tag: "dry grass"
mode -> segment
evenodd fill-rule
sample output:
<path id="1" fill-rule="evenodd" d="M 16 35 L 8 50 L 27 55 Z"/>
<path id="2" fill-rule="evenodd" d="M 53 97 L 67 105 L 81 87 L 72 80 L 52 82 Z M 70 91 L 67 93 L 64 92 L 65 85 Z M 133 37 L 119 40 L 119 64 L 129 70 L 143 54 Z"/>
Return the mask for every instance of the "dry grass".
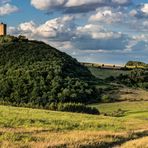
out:
<path id="1" fill-rule="evenodd" d="M 125 133 L 116 133 L 103 131 L 99 132 L 93 132 L 75 131 L 71 131 L 73 132 L 60 133 L 56 133 L 49 135 L 45 134 L 42 136 L 46 137 L 46 140 L 48 140 L 44 143 L 41 142 L 37 144 L 38 143 L 33 143 L 32 147 L 36 147 L 39 146 L 40 148 L 49 147 L 54 147 L 62 145 L 65 146 L 63 145 L 70 147 L 74 147 L 89 146 L 93 146 L 100 145 L 100 146 L 106 143 L 108 143 L 108 144 L 113 142 L 117 140 L 114 140 L 120 136 L 126 137 L 128 135 Z"/>
<path id="2" fill-rule="evenodd" d="M 148 112 L 147 108 L 148 102 L 146 101 L 139 101 L 140 105 L 137 105 L 138 102 L 125 102 L 106 104 L 98 104 L 97 106 L 101 111 L 106 112 L 110 112 L 121 108 L 125 110 L 128 110 L 123 117 L 111 117 L 100 115 L 97 116 L 95 115 L 80 114 L 74 113 L 56 112 L 45 110 L 31 109 L 25 108 L 21 108 L 6 106 L 0 106 L 0 148 L 28 148 L 67 147 L 72 147 L 77 148 L 86 147 L 90 148 L 97 147 L 115 147 L 125 145 L 128 141 L 133 140 L 137 140 L 148 136 Z"/>
<path id="3" fill-rule="evenodd" d="M 134 140 L 129 141 L 122 145 L 121 148 L 148 148 L 148 136 L 146 137 L 145 137 Z"/>
<path id="4" fill-rule="evenodd" d="M 135 142 L 138 145 L 146 145 L 146 143 L 147 137 L 139 139 L 141 140 L 140 141 L 138 140 L 127 142 L 128 143 L 125 142 L 131 139 L 136 139 L 144 136 L 148 134 L 148 130 L 144 130 L 135 132 L 120 132 L 96 131 L 72 131 L 58 132 L 54 132 L 38 129 L 32 129 L 30 130 L 24 129 L 24 132 L 22 128 L 19 132 L 19 129 L 9 129 L 9 132 L 13 133 L 16 135 L 23 133 L 24 134 L 28 134 L 28 136 L 33 137 L 32 139 L 28 137 L 28 139 L 18 139 L 13 141 L 12 139 L 6 139 L 1 142 L 0 145 L 1 148 L 14 148 L 27 147 L 36 148 L 65 147 L 72 147 L 76 148 L 83 147 L 107 147 L 111 146 L 112 147 L 116 147 L 120 145 L 121 144 L 123 144 L 123 147 L 127 148 L 128 145 L 132 148 L 131 146 L 133 146 Z M 8 130 L 7 133 L 8 135 Z"/>
<path id="5" fill-rule="evenodd" d="M 124 89 L 120 89 L 115 95 L 116 100 L 125 101 L 148 101 L 148 91 L 142 89 L 138 89 L 126 88 L 122 88 Z"/>

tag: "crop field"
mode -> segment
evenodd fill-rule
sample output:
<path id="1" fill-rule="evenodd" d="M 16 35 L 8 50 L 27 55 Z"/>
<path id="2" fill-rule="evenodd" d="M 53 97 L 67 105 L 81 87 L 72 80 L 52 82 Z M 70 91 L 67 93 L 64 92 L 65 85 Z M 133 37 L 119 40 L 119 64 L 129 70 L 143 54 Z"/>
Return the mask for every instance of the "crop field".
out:
<path id="1" fill-rule="evenodd" d="M 115 147 L 135 147 L 139 145 L 145 147 L 147 146 L 148 132 L 148 102 L 144 101 L 139 102 L 126 102 L 103 104 L 99 104 L 92 105 L 98 108 L 102 114 L 100 115 L 92 115 L 72 113 L 59 112 L 55 112 L 46 110 L 30 109 L 26 108 L 21 108 L 5 106 L 0 106 L 0 148 L 19 147 L 32 147 L 36 148 L 57 147 L 110 147 L 108 146 Z M 112 113 L 118 110 L 120 107 L 124 111 L 123 115 L 119 117 L 111 116 L 105 116 L 104 113 Z"/>

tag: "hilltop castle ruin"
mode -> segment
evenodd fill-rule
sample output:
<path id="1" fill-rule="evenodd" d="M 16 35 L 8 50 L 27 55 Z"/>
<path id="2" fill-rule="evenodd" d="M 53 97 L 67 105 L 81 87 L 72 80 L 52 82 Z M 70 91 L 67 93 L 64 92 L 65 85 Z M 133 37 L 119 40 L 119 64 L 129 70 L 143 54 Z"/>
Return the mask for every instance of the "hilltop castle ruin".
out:
<path id="1" fill-rule="evenodd" d="M 0 36 L 3 36 L 7 34 L 7 25 L 3 23 L 0 23 Z"/>

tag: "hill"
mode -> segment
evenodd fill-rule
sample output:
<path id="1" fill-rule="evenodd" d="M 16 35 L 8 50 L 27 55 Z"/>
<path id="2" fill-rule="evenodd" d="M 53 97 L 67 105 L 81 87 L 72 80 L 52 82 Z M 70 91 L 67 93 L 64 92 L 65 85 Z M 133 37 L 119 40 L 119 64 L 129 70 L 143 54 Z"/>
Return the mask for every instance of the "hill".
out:
<path id="1" fill-rule="evenodd" d="M 147 67 L 147 64 L 143 62 L 137 61 L 128 61 L 126 64 L 126 66 L 132 66 L 135 67 L 133 66 L 138 67 Z"/>
<path id="2" fill-rule="evenodd" d="M 71 57 L 65 53 L 61 52 L 54 48 L 42 42 L 36 41 L 30 41 L 22 36 L 17 37 L 9 36 L 1 36 L 0 39 L 0 104 L 12 104 L 16 105 L 23 104 L 28 104 L 40 106 L 45 106 L 49 103 L 54 102 L 90 102 L 96 97 L 94 88 L 88 85 L 86 81 L 89 79 L 94 78 L 90 72 L 87 68 L 83 66 L 75 59 Z"/>

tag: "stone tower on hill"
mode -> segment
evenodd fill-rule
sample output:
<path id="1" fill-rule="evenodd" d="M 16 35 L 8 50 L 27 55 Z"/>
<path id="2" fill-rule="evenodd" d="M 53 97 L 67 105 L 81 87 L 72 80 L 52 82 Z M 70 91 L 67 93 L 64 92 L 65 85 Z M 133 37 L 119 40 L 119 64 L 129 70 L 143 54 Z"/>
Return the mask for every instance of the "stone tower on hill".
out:
<path id="1" fill-rule="evenodd" d="M 3 23 L 0 23 L 0 36 L 3 36 L 7 34 L 7 25 Z"/>

